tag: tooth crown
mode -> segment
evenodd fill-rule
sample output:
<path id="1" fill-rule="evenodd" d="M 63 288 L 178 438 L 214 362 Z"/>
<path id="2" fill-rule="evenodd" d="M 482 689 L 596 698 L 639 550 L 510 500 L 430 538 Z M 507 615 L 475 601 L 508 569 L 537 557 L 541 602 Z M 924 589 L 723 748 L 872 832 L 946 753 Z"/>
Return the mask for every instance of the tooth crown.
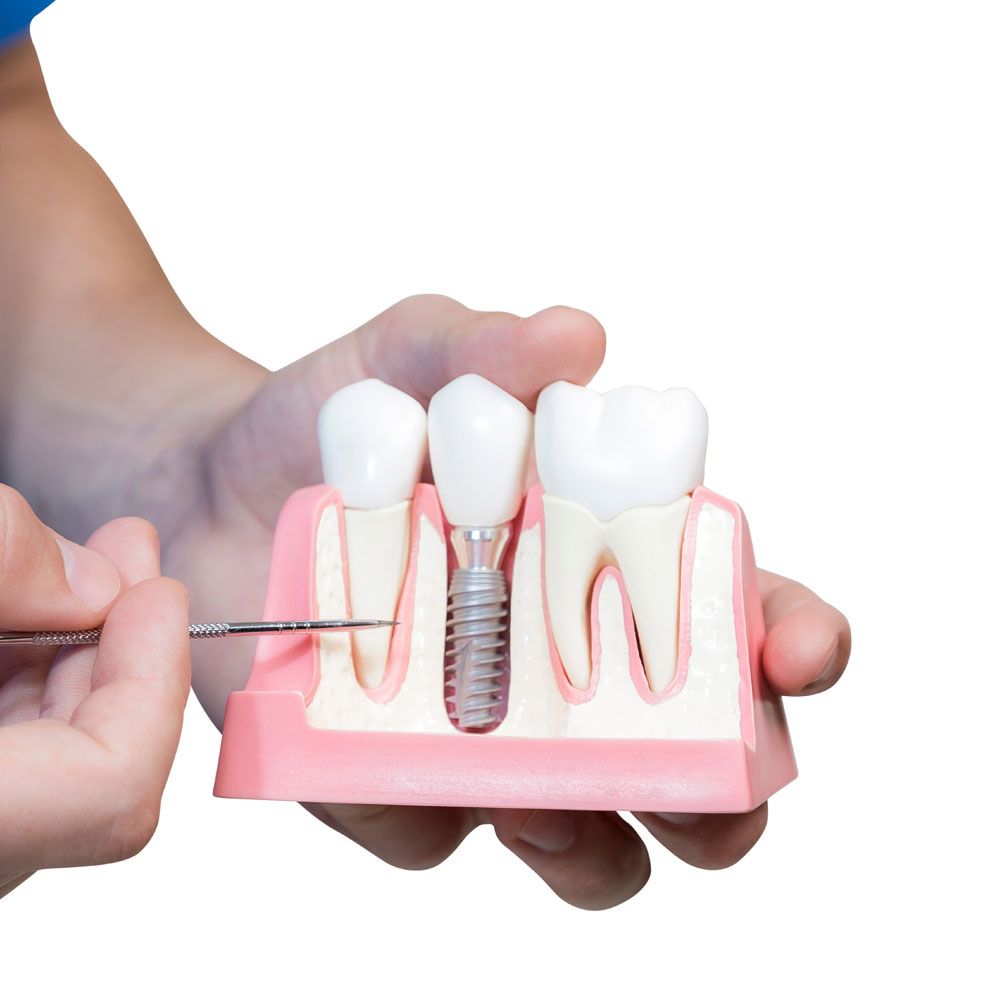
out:
<path id="1" fill-rule="evenodd" d="M 332 395 L 322 407 L 318 417 L 318 434 L 325 482 L 339 489 L 345 506 L 365 510 L 383 508 L 411 498 L 420 476 L 426 451 L 427 419 L 422 406 L 410 396 L 376 379 L 368 379 L 347 386 Z"/>
<path id="2" fill-rule="evenodd" d="M 441 389 L 431 400 L 428 413 L 428 428 L 432 466 L 442 505 L 449 522 L 457 526 L 499 526 L 516 517 L 523 498 L 525 475 L 531 446 L 532 414 L 517 400 L 478 375 L 463 375 Z"/>
<path id="3" fill-rule="evenodd" d="M 581 504 L 604 522 L 632 507 L 669 504 L 690 492 L 703 481 L 708 422 L 705 409 L 688 389 L 671 389 L 661 392 L 642 387 L 623 387 L 603 395 L 566 382 L 556 382 L 541 392 L 536 408 L 535 449 L 539 475 L 547 493 Z"/>

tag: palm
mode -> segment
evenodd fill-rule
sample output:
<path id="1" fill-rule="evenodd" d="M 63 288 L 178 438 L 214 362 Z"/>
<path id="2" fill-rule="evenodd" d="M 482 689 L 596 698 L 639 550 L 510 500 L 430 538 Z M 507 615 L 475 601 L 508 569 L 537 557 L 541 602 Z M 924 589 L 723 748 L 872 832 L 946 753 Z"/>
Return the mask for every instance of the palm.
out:
<path id="1" fill-rule="evenodd" d="M 235 413 L 201 456 L 207 470 L 202 501 L 169 543 L 166 569 L 190 586 L 193 617 L 204 620 L 245 618 L 258 613 L 266 585 L 274 522 L 283 503 L 294 490 L 321 480 L 314 428 L 318 407 L 338 387 L 366 377 L 377 377 L 426 402 L 436 390 L 459 374 L 476 371 L 531 405 L 542 387 L 560 378 L 585 384 L 602 362 L 604 345 L 603 329 L 588 315 L 559 307 L 523 320 L 504 314 L 472 313 L 447 298 L 423 297 L 402 302 L 356 332 L 267 379 L 247 405 Z M 586 907 L 610 906 L 637 891 L 648 876 L 649 859 L 636 831 L 614 814 L 577 814 L 573 842 L 553 855 L 535 846 L 527 828 L 548 820 L 521 812 L 451 810 L 434 808 L 309 806 L 318 817 L 388 861 L 404 867 L 424 867 L 444 859 L 478 822 L 492 821 L 499 838 L 567 900 Z M 761 573 L 769 631 L 765 668 L 777 691 L 797 694 L 810 685 L 829 686 L 843 668 L 849 639 L 843 617 L 798 584 Z M 670 850 L 692 863 L 714 868 L 733 863 L 758 839 L 766 820 L 766 805 L 746 816 L 706 816 L 682 825 L 652 815 L 639 817 Z M 220 725 L 228 692 L 244 685 L 250 666 L 250 644 L 233 641 L 196 650 L 195 688 L 209 715 Z"/>

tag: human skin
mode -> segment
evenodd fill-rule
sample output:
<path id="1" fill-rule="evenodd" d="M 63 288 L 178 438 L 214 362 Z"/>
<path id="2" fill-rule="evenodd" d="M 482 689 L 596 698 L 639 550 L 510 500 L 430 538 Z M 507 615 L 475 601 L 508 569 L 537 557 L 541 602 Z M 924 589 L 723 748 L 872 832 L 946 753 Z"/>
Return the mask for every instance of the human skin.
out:
<path id="1" fill-rule="evenodd" d="M 0 477 L 19 486 L 48 522 L 71 537 L 84 537 L 93 525 L 122 513 L 141 514 L 159 527 L 166 569 L 189 587 L 193 619 L 245 618 L 262 603 L 274 525 L 281 505 L 295 489 L 322 480 L 312 434 L 319 405 L 337 388 L 363 378 L 378 377 L 426 403 L 434 392 L 460 373 L 478 372 L 532 407 L 540 389 L 558 379 L 586 384 L 604 359 L 605 333 L 596 318 L 558 305 L 526 318 L 498 312 L 476 312 L 442 296 L 417 296 L 398 303 L 353 332 L 273 375 L 215 340 L 186 313 L 126 208 L 101 170 L 65 133 L 52 112 L 34 50 L 26 43 L 0 57 L 0 297 Z M 500 842 L 539 874 L 560 897 L 577 906 L 599 909 L 624 901 L 642 887 L 649 875 L 649 854 L 634 828 L 616 814 L 307 804 L 312 814 L 394 866 L 423 869 L 445 860 L 477 824 L 492 823 Z M 846 667 L 851 637 L 845 617 L 799 583 L 760 570 L 767 629 L 763 668 L 776 691 L 788 695 L 816 694 L 834 684 Z M 767 804 L 746 815 L 637 816 L 666 849 L 694 866 L 722 869 L 740 859 L 764 832 Z M 227 694 L 245 683 L 252 650 L 240 640 L 195 651 L 195 689 L 208 714 L 220 725 Z"/>
<path id="2" fill-rule="evenodd" d="M 187 596 L 178 582 L 160 578 L 158 541 L 152 525 L 135 518 L 122 518 L 98 528 L 84 548 L 57 536 L 37 519 L 24 499 L 8 487 L 0 485 L 0 630 L 75 630 L 104 625 L 100 646 L 70 647 L 58 653 L 52 648 L 0 647 L 0 896 L 7 894 L 38 868 L 103 863 L 129 858 L 147 843 L 156 826 L 163 788 L 175 753 L 190 682 L 190 654 L 186 636 Z"/>

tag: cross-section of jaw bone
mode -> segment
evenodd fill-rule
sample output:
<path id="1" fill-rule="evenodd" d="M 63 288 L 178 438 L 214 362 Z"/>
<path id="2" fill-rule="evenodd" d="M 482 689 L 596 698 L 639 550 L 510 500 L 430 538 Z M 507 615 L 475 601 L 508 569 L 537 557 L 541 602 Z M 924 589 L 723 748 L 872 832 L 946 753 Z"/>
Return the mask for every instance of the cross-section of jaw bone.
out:
<path id="1" fill-rule="evenodd" d="M 347 611 L 355 617 L 392 619 L 396 612 L 410 548 L 411 499 L 425 458 L 427 417 L 422 406 L 410 396 L 373 378 L 347 386 L 332 395 L 319 412 L 318 433 L 325 481 L 340 491 L 344 506 L 344 528 L 349 590 Z M 355 633 L 350 640 L 358 682 L 368 688 L 376 688 L 384 678 L 392 631 L 374 630 Z"/>
<path id="2" fill-rule="evenodd" d="M 677 653 L 677 625 L 681 547 L 691 491 L 702 482 L 707 441 L 707 413 L 694 395 L 683 388 L 658 392 L 642 387 L 624 387 L 604 395 L 560 381 L 541 392 L 536 409 L 536 460 L 544 491 L 545 594 L 554 641 L 571 685 L 586 690 L 591 676 L 590 598 L 595 579 L 605 566 L 620 569 L 631 602 L 647 681 L 654 694 L 663 691 L 675 676 Z"/>

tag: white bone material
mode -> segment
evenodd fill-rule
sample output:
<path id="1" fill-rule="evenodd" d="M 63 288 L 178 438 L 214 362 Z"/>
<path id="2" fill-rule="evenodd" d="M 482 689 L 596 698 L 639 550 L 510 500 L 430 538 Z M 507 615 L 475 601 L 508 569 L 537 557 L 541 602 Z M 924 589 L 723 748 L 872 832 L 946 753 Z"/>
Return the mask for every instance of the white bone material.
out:
<path id="1" fill-rule="evenodd" d="M 539 524 L 521 533 L 514 563 L 511 603 L 511 677 L 507 716 L 498 728 L 488 736 L 696 739 L 738 739 L 740 734 L 739 671 L 733 603 L 733 544 L 735 521 L 730 512 L 706 502 L 699 511 L 691 588 L 691 655 L 683 688 L 656 705 L 640 698 L 630 673 L 625 619 L 619 590 L 612 580 L 599 592 L 600 676 L 592 697 L 583 704 L 569 704 L 561 695 L 551 666 L 542 600 L 542 533 Z M 398 695 L 386 704 L 375 703 L 355 680 L 350 643 L 346 635 L 327 635 L 320 640 L 320 683 L 307 711 L 310 724 L 324 729 L 454 733 L 441 700 L 446 572 L 445 545 L 428 521 L 422 518 L 416 578 L 414 624 L 406 677 Z M 321 520 L 317 542 L 316 585 L 320 614 L 342 615 L 345 607 L 340 540 L 335 510 L 328 510 Z"/>

